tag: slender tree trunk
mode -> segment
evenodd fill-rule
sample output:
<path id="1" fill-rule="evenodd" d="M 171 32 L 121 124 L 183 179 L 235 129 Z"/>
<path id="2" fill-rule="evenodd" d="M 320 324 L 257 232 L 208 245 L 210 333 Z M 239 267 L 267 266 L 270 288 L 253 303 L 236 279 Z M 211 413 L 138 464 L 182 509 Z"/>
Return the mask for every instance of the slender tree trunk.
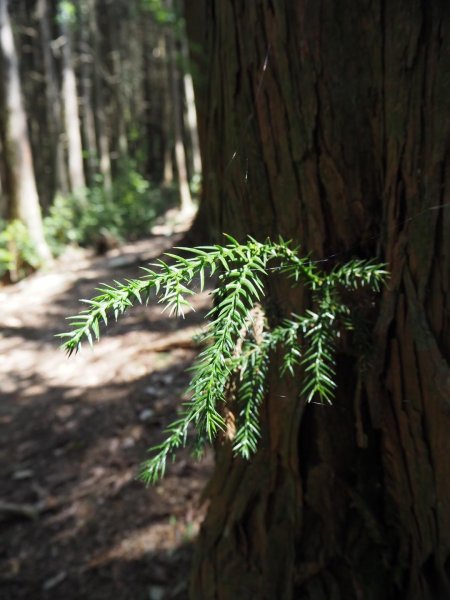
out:
<path id="1" fill-rule="evenodd" d="M 183 75 L 184 90 L 186 105 L 186 122 L 190 140 L 192 155 L 192 161 L 193 175 L 200 175 L 202 167 L 198 131 L 195 99 L 193 81 L 190 68 L 189 48 L 186 33 L 183 28 L 181 39 L 181 51 L 183 62 L 183 66 L 184 70 Z"/>
<path id="2" fill-rule="evenodd" d="M 143 53 L 144 37 L 152 32 L 143 29 L 141 25 L 144 18 L 144 11 L 137 2 L 131 5 L 127 26 L 124 31 L 127 47 L 123 63 L 123 69 L 127 78 L 123 85 L 127 92 L 127 103 L 129 116 L 128 129 L 128 134 L 130 138 L 130 145 L 131 155 L 138 171 L 144 174 L 146 165 L 145 153 L 147 148 L 147 144 L 145 128 L 146 118 L 146 111 L 144 78 L 145 74 L 143 60 Z M 159 90 L 154 90 L 155 96 Z"/>
<path id="3" fill-rule="evenodd" d="M 73 64 L 70 17 L 66 12 L 63 2 L 60 6 L 59 22 L 61 32 L 64 42 L 62 48 L 62 65 L 63 73 L 62 94 L 64 110 L 65 130 L 67 138 L 67 148 L 68 162 L 71 191 L 75 193 L 80 192 L 86 185 L 84 171 L 78 102 L 76 78 Z"/>
<path id="4" fill-rule="evenodd" d="M 116 111 L 115 116 L 117 120 L 117 142 L 118 154 L 122 162 L 129 157 L 127 130 L 127 118 L 126 101 L 124 93 L 121 88 L 122 76 L 122 67 L 119 49 L 114 49 L 112 53 L 112 58 L 114 74 L 116 101 Z M 115 27 L 114 23 L 111 27 Z"/>
<path id="5" fill-rule="evenodd" d="M 7 198 L 5 193 L 4 184 L 5 176 L 4 151 L 2 145 L 2 137 L 1 118 L 0 120 L 0 157 L 4 157 L 0 161 L 0 219 L 6 219 L 8 215 L 8 205 Z M 1 74 L 1 68 L 0 71 Z"/>
<path id="6" fill-rule="evenodd" d="M 96 142 L 95 121 L 94 116 L 92 83 L 93 81 L 93 63 L 95 59 L 92 48 L 91 43 L 89 22 L 91 18 L 89 0 L 84 0 L 80 5 L 78 14 L 79 18 L 80 42 L 79 47 L 81 67 L 80 70 L 81 94 L 82 101 L 81 106 L 82 110 L 81 112 L 84 142 L 87 152 L 86 166 L 89 185 L 92 185 L 95 176 L 98 170 L 97 166 L 99 153 L 97 147 Z"/>
<path id="7" fill-rule="evenodd" d="M 161 36 L 159 45 L 161 53 L 163 66 L 163 71 L 162 76 L 164 83 L 162 90 L 166 97 L 166 101 L 163 110 L 164 117 L 163 121 L 164 127 L 163 180 L 164 185 L 169 186 L 173 184 L 174 180 L 174 169 L 172 156 L 174 147 L 173 142 L 174 135 L 173 128 L 174 119 L 172 118 L 173 110 L 173 100 L 171 92 L 171 81 L 170 68 L 168 61 L 167 45 L 165 36 Z"/>
<path id="8" fill-rule="evenodd" d="M 104 92 L 100 69 L 102 62 L 102 58 L 100 50 L 100 32 L 97 19 L 97 0 L 87 0 L 89 19 L 89 27 L 90 37 L 93 49 L 93 74 L 94 96 L 94 113 L 96 137 L 99 154 L 99 168 L 103 179 L 103 183 L 106 191 L 111 191 L 112 187 L 112 182 L 110 152 L 110 141 L 107 132 L 106 105 L 104 98 Z"/>
<path id="9" fill-rule="evenodd" d="M 4 122 L 2 127 L 3 135 L 2 146 L 4 151 L 8 182 L 8 192 L 11 218 L 18 218 L 25 224 L 38 255 L 43 262 L 50 260 L 51 255 L 45 240 L 43 230 L 41 212 L 34 173 L 32 155 L 28 132 L 26 115 L 24 110 L 20 83 L 18 62 L 6 0 L 0 0 L 0 34 L 3 88 L 3 113 L 2 118 Z"/>
<path id="10" fill-rule="evenodd" d="M 54 168 L 56 183 L 56 189 L 65 195 L 69 192 L 69 186 L 67 168 L 64 155 L 64 149 L 61 137 L 63 132 L 61 103 L 51 46 L 52 39 L 49 21 L 47 0 L 38 0 L 36 10 L 36 16 L 39 22 L 40 35 L 45 73 L 45 82 L 47 110 L 47 125 L 54 150 Z"/>
<path id="11" fill-rule="evenodd" d="M 149 178 L 156 182 L 164 182 L 164 154 L 166 139 L 165 133 L 166 123 L 165 111 L 168 98 L 167 89 L 167 78 L 165 74 L 166 65 L 162 55 L 162 41 L 161 27 L 155 22 L 152 14 L 144 11 L 141 26 L 142 30 L 141 35 L 142 39 L 144 102 L 145 108 L 144 113 L 145 131 L 147 151 L 147 163 L 146 172 Z"/>
<path id="12" fill-rule="evenodd" d="M 117 4 L 112 4 L 111 8 L 108 12 L 108 24 L 111 48 L 110 55 L 112 79 L 112 85 L 114 97 L 114 105 L 113 114 L 114 124 L 113 129 L 115 133 L 115 152 L 119 160 L 119 165 L 129 158 L 128 135 L 129 111 L 125 87 L 125 77 L 122 53 L 124 41 L 124 22 L 128 16 L 128 6 Z M 121 41 L 117 44 L 116 39 Z"/>
<path id="13" fill-rule="evenodd" d="M 176 62 L 176 47 L 173 29 L 169 29 L 167 33 L 167 49 L 169 65 L 170 86 L 173 124 L 173 130 L 175 157 L 178 177 L 178 181 L 181 203 L 181 212 L 192 213 L 194 208 L 189 186 L 188 171 L 187 167 L 186 154 L 183 139 L 182 116 L 182 107 L 180 91 L 180 80 L 179 73 Z M 173 5 L 172 0 L 166 0 L 166 6 L 168 10 L 173 10 Z"/>
<path id="14" fill-rule="evenodd" d="M 198 0 L 194 3 L 190 2 L 184 2 L 184 11 L 187 37 L 189 41 L 189 51 L 195 94 L 197 121 L 197 128 L 199 140 L 200 152 L 202 156 L 202 167 L 204 163 L 203 152 L 207 152 L 207 141 L 205 137 L 208 84 L 208 62 L 209 56 L 204 52 L 207 46 L 208 30 L 208 12 L 212 7 L 208 0 Z M 211 210 L 210 203 L 205 194 L 205 187 L 204 183 L 205 173 L 202 168 L 202 184 L 198 210 L 193 224 L 186 238 L 186 243 L 199 244 L 209 243 L 211 239 L 211 228 L 208 224 L 208 214 Z"/>
<path id="15" fill-rule="evenodd" d="M 298 398 L 298 380 L 279 381 L 275 356 L 266 401 L 261 410 L 263 438 L 260 450 L 249 463 L 231 457 L 227 446 L 219 448 L 216 472 L 206 493 L 210 508 L 199 539 L 190 595 L 195 599 L 362 600 L 443 600 L 450 597 L 450 368 L 450 214 L 449 205 L 450 17 L 448 3 L 371 0 L 367 2 L 300 0 L 292 3 L 221 1 L 210 2 L 208 27 L 209 87 L 205 120 L 204 180 L 214 229 L 244 238 L 248 233 L 260 239 L 280 234 L 302 244 L 305 252 L 332 265 L 351 256 L 387 259 L 391 281 L 374 309 L 373 357 L 362 372 L 350 348 L 344 348 L 338 360 L 338 393 L 333 407 L 304 406 Z M 307 299 L 278 280 L 270 286 L 271 312 L 281 317 L 301 310 Z"/>

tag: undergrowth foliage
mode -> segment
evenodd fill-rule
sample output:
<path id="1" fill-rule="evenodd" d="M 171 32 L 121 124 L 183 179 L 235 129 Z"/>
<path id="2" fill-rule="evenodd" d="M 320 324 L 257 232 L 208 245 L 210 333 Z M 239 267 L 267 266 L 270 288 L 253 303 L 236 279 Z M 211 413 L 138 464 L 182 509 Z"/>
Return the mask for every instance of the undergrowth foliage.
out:
<path id="1" fill-rule="evenodd" d="M 24 224 L 18 219 L 7 222 L 0 220 L 0 279 L 7 278 L 12 282 L 18 281 L 32 272 L 41 266 L 34 246 L 32 242 L 28 231 Z"/>
<path id="2" fill-rule="evenodd" d="M 69 355 L 78 350 L 84 340 L 90 344 L 99 339 L 101 324 L 107 325 L 109 317 L 116 319 L 134 304 L 147 302 L 153 293 L 171 314 L 181 316 L 192 308 L 189 299 L 195 292 L 193 286 L 202 291 L 207 277 L 217 276 L 214 306 L 207 315 L 209 324 L 202 340 L 204 346 L 192 369 L 192 377 L 189 387 L 190 399 L 183 403 L 179 418 L 168 427 L 164 441 L 152 449 L 152 457 L 142 466 L 140 477 L 147 482 L 154 482 L 164 475 L 167 461 L 178 448 L 186 444 L 190 425 L 194 426 L 197 434 L 196 447 L 200 452 L 206 443 L 213 441 L 218 433 L 226 430 L 226 407 L 232 405 L 237 414 L 232 443 L 236 454 L 248 458 L 255 452 L 261 435 L 258 410 L 264 398 L 270 354 L 276 349 L 282 349 L 281 375 L 292 374 L 299 368 L 301 375 L 300 395 L 308 402 L 331 403 L 335 389 L 335 346 L 341 330 L 353 328 L 351 310 L 342 298 L 342 290 L 355 290 L 364 286 L 378 292 L 387 275 L 384 266 L 371 261 L 353 260 L 326 273 L 307 257 L 301 257 L 299 250 L 284 240 L 259 242 L 249 237 L 247 243 L 241 244 L 227 235 L 228 244 L 193 248 L 178 248 L 184 256 L 167 253 L 167 260 L 160 260 L 144 269 L 142 277 L 99 287 L 97 297 L 81 301 L 89 306 L 77 316 L 69 317 L 73 330 L 59 335 L 64 339 L 63 345 Z M 312 308 L 301 315 L 294 314 L 270 329 L 265 316 L 255 317 L 255 308 L 264 302 L 266 280 L 274 270 L 284 274 L 294 283 L 306 286 L 311 290 Z"/>

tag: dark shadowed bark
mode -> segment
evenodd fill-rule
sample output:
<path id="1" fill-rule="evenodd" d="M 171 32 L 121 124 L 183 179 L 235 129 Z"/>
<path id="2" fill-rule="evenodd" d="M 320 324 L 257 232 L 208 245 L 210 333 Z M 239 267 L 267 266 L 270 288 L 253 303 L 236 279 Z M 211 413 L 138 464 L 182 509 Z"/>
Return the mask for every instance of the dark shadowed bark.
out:
<path id="1" fill-rule="evenodd" d="M 450 7 L 446 1 L 383 0 L 298 0 L 294 2 L 219 0 L 209 3 L 207 28 L 208 84 L 206 109 L 201 118 L 205 195 L 217 239 L 223 231 L 242 238 L 284 235 L 302 244 L 305 251 L 332 264 L 353 257 L 376 257 L 389 263 L 390 283 L 373 308 L 372 352 L 364 369 L 359 369 L 351 348 L 344 348 L 338 360 L 338 393 L 333 407 L 305 406 L 297 399 L 298 382 L 278 380 L 274 356 L 273 374 L 261 415 L 264 431 L 261 448 L 249 464 L 231 457 L 226 445 L 219 449 L 216 473 L 208 489 L 209 511 L 200 535 L 191 588 L 192 598 L 248 599 L 369 600 L 387 599 L 430 600 L 450 598 L 450 319 L 450 206 L 449 136 L 450 130 Z M 270 284 L 270 310 L 278 316 L 300 311 L 307 302 L 299 289 L 291 292 L 281 280 Z"/>

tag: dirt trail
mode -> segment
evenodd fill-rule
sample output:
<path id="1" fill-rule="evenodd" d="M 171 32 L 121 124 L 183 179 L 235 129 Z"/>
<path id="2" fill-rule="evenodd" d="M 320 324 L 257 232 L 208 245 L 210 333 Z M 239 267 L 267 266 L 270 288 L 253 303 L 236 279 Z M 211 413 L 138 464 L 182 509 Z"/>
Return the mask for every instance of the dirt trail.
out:
<path id="1" fill-rule="evenodd" d="M 92 296 L 96 284 L 139 274 L 139 268 L 179 241 L 177 237 L 155 236 L 149 240 L 131 244 L 100 258 L 75 250 L 57 262 L 51 272 L 38 274 L 13 287 L 0 289 L 0 596 L 2 600 L 76 599 L 157 600 L 187 598 L 186 579 L 192 542 L 201 519 L 198 499 L 211 467 L 210 462 L 194 463 L 187 452 L 182 452 L 163 482 L 149 489 L 135 479 L 139 464 L 145 457 L 147 448 L 161 439 L 162 430 L 174 416 L 188 379 L 186 370 L 196 353 L 189 340 L 201 324 L 208 305 L 208 295 L 198 296 L 196 310 L 183 321 L 168 319 L 156 303 L 133 310 L 105 333 L 93 352 L 86 347 L 82 353 L 67 360 L 54 336 L 66 327 L 65 318 L 83 308 L 76 300 Z"/>

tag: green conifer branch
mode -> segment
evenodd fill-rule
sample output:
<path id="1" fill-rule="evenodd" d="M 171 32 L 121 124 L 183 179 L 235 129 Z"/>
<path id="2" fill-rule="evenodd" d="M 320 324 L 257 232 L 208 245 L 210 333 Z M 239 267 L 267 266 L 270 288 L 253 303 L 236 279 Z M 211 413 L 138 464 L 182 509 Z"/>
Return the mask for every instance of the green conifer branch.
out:
<path id="1" fill-rule="evenodd" d="M 178 448 L 186 444 L 190 425 L 196 428 L 199 449 L 203 443 L 212 441 L 225 427 L 224 408 L 228 400 L 225 393 L 232 378 L 238 377 L 236 402 L 239 408 L 236 433 L 233 443 L 234 452 L 248 459 L 255 451 L 261 434 L 258 411 L 265 394 L 270 352 L 280 347 L 282 351 L 281 375 L 301 376 L 299 391 L 307 402 L 331 403 L 335 390 L 335 350 L 340 328 L 351 328 L 351 311 L 341 298 L 340 288 L 355 290 L 363 286 L 378 291 L 388 275 L 384 267 L 372 261 L 354 260 L 334 268 L 329 274 L 323 271 L 308 257 L 302 257 L 298 250 L 282 239 L 260 243 L 250 237 L 245 245 L 228 235 L 228 244 L 193 248 L 179 248 L 183 256 L 168 252 L 166 260 L 159 260 L 139 278 L 102 286 L 98 290 L 99 294 L 90 300 L 82 300 L 88 307 L 78 315 L 70 318 L 72 330 L 58 335 L 64 340 L 63 345 L 69 355 L 78 350 L 84 341 L 92 342 L 99 339 L 101 324 L 107 325 L 111 316 L 116 319 L 135 304 L 145 302 L 153 294 L 171 315 L 181 316 L 192 308 L 188 298 L 195 293 L 195 285 L 203 291 L 206 278 L 217 274 L 218 285 L 214 292 L 216 303 L 208 314 L 209 327 L 205 337 L 206 345 L 192 367 L 193 375 L 189 387 L 190 399 L 184 403 L 179 418 L 167 428 L 165 441 L 151 449 L 152 457 L 142 466 L 140 477 L 152 483 L 164 475 L 167 461 Z M 265 292 L 264 283 L 274 269 L 283 273 L 297 284 L 309 287 L 312 292 L 312 307 L 303 315 L 293 315 L 271 329 L 265 323 L 259 340 L 251 334 L 250 327 L 252 308 L 259 302 L 263 302 Z"/>

